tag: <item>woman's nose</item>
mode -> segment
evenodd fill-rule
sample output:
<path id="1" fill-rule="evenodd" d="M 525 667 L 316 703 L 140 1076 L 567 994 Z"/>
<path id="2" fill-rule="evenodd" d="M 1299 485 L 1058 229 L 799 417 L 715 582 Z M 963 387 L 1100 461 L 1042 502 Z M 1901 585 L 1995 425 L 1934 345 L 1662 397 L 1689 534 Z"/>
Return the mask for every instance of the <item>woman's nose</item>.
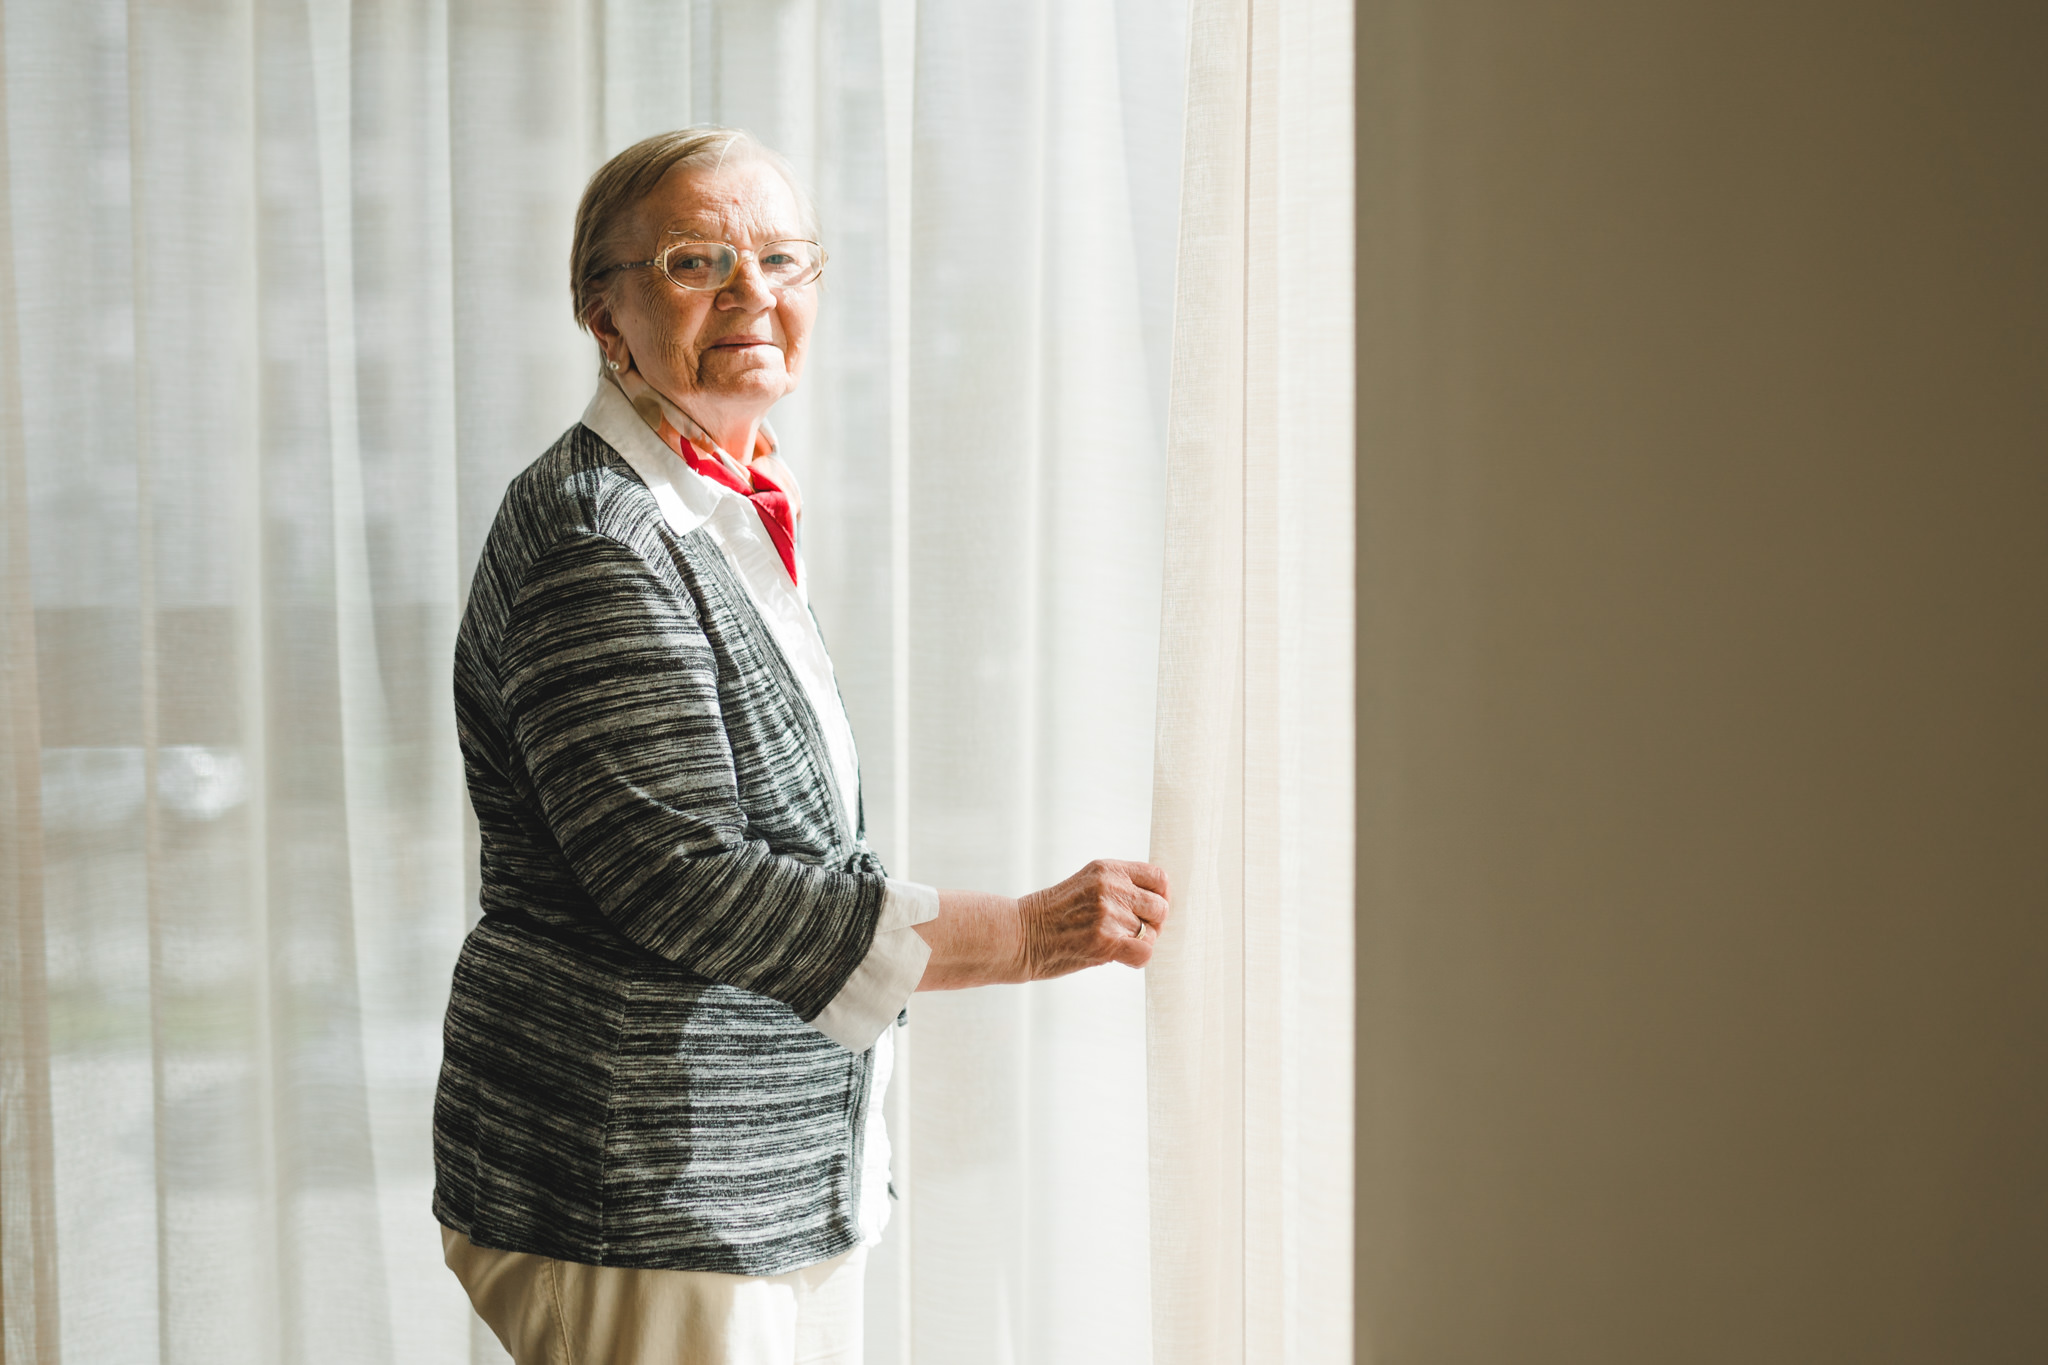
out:
<path id="1" fill-rule="evenodd" d="M 774 305 L 774 294 L 761 272 L 758 263 L 751 254 L 742 255 L 734 276 L 720 292 L 718 297 L 722 306 L 740 308 L 750 311 L 761 311 Z"/>

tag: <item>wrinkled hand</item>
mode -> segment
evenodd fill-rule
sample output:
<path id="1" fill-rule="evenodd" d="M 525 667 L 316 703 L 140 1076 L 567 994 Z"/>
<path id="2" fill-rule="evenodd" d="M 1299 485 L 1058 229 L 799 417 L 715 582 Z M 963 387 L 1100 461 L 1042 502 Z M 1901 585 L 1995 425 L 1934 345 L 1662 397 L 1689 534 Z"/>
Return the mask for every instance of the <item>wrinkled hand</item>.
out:
<path id="1" fill-rule="evenodd" d="M 1138 969 L 1146 965 L 1169 914 L 1168 879 L 1163 869 L 1144 863 L 1097 859 L 1055 886 L 1023 896 L 1018 901 L 1024 976 L 1026 980 L 1053 978 L 1113 960 Z"/>

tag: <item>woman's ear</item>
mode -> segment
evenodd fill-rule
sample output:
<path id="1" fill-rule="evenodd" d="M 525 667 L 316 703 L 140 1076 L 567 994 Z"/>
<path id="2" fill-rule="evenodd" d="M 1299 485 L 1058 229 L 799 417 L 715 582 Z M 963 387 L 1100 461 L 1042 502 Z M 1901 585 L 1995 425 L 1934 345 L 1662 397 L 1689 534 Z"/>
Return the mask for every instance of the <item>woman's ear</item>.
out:
<path id="1" fill-rule="evenodd" d="M 629 348 L 624 337 L 617 327 L 608 303 L 601 300 L 592 305 L 586 316 L 586 325 L 604 353 L 608 364 L 614 371 L 629 367 L 631 360 Z"/>

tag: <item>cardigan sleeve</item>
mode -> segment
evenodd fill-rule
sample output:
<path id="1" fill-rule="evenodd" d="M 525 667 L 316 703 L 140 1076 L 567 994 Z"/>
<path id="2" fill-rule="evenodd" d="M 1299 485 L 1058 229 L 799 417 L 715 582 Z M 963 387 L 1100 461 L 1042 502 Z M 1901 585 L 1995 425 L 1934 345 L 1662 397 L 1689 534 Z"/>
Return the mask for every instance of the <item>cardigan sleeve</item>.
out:
<path id="1" fill-rule="evenodd" d="M 579 532 L 533 560 L 504 626 L 498 677 L 511 736 L 552 834 L 570 867 L 603 914 L 631 941 L 709 979 L 782 1000 L 807 1022 L 816 1018 L 869 952 L 886 894 L 885 876 L 835 870 L 778 854 L 749 832 L 721 710 L 717 665 L 692 601 L 668 587 L 632 549 L 605 536 Z"/>
<path id="2" fill-rule="evenodd" d="M 937 918 L 941 911 L 938 890 L 927 885 L 891 878 L 872 945 L 845 984 L 812 1022 L 813 1027 L 853 1051 L 865 1051 L 896 1018 L 916 989 L 931 956 L 931 948 L 914 927 Z"/>

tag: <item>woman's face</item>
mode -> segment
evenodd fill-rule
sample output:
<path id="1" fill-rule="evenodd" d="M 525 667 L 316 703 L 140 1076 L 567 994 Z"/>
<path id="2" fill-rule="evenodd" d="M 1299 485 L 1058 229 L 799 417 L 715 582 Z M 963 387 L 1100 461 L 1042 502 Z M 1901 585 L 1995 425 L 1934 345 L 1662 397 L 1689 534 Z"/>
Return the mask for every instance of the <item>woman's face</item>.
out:
<path id="1" fill-rule="evenodd" d="M 718 292 L 692 292 L 676 286 L 656 267 L 616 273 L 607 302 L 592 317 L 592 328 L 610 360 L 634 366 L 649 383 L 715 434 L 757 419 L 797 385 L 816 306 L 816 283 L 776 290 L 765 284 L 753 253 L 771 241 L 807 237 L 793 191 L 770 165 L 748 158 L 714 169 L 673 167 L 639 205 L 634 223 L 616 251 L 618 260 L 646 260 L 680 237 L 722 241 L 744 251 L 736 277 Z"/>

